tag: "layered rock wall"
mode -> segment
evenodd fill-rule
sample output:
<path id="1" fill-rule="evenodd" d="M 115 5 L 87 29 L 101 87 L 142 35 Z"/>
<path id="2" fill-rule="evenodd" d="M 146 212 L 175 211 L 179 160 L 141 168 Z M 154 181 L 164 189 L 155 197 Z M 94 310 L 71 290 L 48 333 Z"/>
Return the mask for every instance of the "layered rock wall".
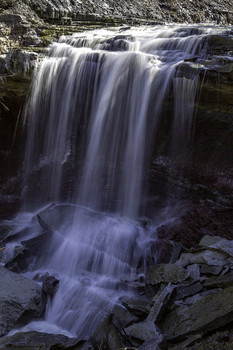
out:
<path id="1" fill-rule="evenodd" d="M 112 0 L 48 0 L 20 0 L 16 2 L 13 0 L 4 0 L 1 5 L 2 10 L 9 10 L 13 13 L 27 14 L 28 9 L 33 12 L 29 18 L 35 19 L 37 16 L 46 20 L 61 20 L 67 17 L 73 20 L 88 17 L 86 18 L 95 17 L 101 19 L 105 18 L 120 19 L 140 19 L 157 21 L 198 23 L 196 22 L 208 22 L 212 21 L 223 24 L 232 23 L 233 17 L 232 4 L 230 0 L 212 0 L 194 0 L 190 1 L 184 0 L 179 1 L 177 0 L 133 0 L 122 0 L 118 1 Z"/>

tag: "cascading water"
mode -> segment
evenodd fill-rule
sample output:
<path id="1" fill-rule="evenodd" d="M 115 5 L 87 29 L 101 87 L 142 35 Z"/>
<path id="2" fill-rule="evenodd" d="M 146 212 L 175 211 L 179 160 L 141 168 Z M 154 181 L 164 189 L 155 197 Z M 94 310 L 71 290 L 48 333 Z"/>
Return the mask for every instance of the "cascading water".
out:
<path id="1" fill-rule="evenodd" d="M 56 325 L 81 338 L 89 338 L 96 325 L 118 300 L 123 295 L 131 295 L 135 292 L 130 284 L 136 277 L 139 262 L 145 260 L 149 253 L 148 243 L 157 224 L 170 219 L 172 215 L 158 217 L 144 228 L 139 219 L 144 215 L 142 190 L 146 184 L 145 169 L 151 152 L 166 96 L 173 87 L 175 111 L 174 115 L 172 144 L 177 145 L 181 140 L 186 145 L 192 129 L 192 120 L 198 77 L 184 78 L 176 74 L 180 63 L 194 56 L 205 56 L 205 43 L 212 28 L 206 27 L 168 26 L 120 31 L 100 30 L 61 38 L 59 42 L 51 45 L 48 55 L 41 64 L 34 80 L 30 99 L 27 107 L 25 123 L 29 124 L 25 163 L 24 192 L 24 211 L 38 213 L 40 208 L 52 202 L 57 203 L 42 213 L 54 230 L 48 253 L 34 261 L 30 268 L 29 276 L 49 271 L 60 279 L 58 290 L 52 302 L 47 305 L 46 324 L 42 330 L 48 330 L 48 323 Z M 141 262 L 141 274 L 145 263 Z"/>

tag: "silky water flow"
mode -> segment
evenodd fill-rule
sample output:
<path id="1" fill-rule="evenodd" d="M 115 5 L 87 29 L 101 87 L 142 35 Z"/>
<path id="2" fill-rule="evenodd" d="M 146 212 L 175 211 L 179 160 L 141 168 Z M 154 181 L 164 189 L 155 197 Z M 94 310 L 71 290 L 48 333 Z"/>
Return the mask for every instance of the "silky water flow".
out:
<path id="1" fill-rule="evenodd" d="M 173 89 L 174 103 L 171 130 L 171 147 L 175 153 L 188 144 L 192 133 L 194 108 L 198 82 L 198 74 L 186 77 L 181 75 L 179 67 L 184 60 L 196 56 L 205 57 L 205 49 L 211 27 L 185 26 L 174 25 L 120 30 L 97 30 L 65 37 L 50 46 L 48 53 L 39 66 L 35 76 L 25 115 L 25 125 L 28 135 L 26 147 L 22 213 L 16 218 L 17 227 L 25 228 L 36 236 L 40 231 L 35 214 L 40 214 L 41 219 L 53 229 L 45 253 L 34 258 L 25 276 L 38 279 L 47 272 L 60 280 L 55 297 L 48 302 L 44 321 L 30 323 L 26 328 L 55 333 L 61 333 L 85 339 L 91 335 L 98 324 L 116 303 L 121 304 L 122 297 L 135 295 L 134 282 L 140 272 L 142 279 L 150 249 L 151 238 L 155 239 L 156 226 L 172 219 L 172 212 L 168 210 L 153 218 L 145 225 L 144 213 L 146 172 L 159 125 L 164 102 L 169 92 Z"/>

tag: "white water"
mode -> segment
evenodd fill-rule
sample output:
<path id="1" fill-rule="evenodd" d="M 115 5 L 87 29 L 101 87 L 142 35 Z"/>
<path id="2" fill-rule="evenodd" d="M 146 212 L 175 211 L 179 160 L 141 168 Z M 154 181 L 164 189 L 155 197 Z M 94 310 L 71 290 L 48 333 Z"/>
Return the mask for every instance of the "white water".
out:
<path id="1" fill-rule="evenodd" d="M 40 214 L 55 229 L 49 253 L 34 261 L 27 275 L 31 277 L 37 273 L 50 272 L 60 279 L 59 288 L 52 302 L 48 304 L 43 331 L 48 331 L 48 324 L 54 325 L 82 338 L 89 338 L 97 324 L 119 299 L 123 295 L 133 295 L 132 281 L 137 277 L 137 264 L 142 260 L 141 274 L 150 253 L 150 242 L 157 225 L 172 219 L 173 214 L 166 211 L 155 216 L 154 220 L 145 229 L 139 220 L 143 213 L 142 203 L 145 199 L 142 190 L 146 182 L 144 170 L 153 147 L 166 97 L 173 89 L 175 110 L 172 125 L 171 147 L 179 149 L 188 144 L 192 133 L 194 108 L 198 77 L 184 78 L 177 74 L 177 68 L 183 60 L 196 56 L 205 57 L 205 43 L 212 28 L 204 27 L 167 26 L 129 30 L 123 32 L 100 30 L 61 38 L 59 42 L 52 44 L 36 75 L 27 109 L 25 123 L 29 123 L 27 149 L 25 158 L 24 205 L 25 212 L 33 212 L 42 206 L 52 202 L 73 203 L 68 205 L 57 205 Z M 43 322 L 37 326 L 33 323 L 33 329 L 43 329 Z"/>

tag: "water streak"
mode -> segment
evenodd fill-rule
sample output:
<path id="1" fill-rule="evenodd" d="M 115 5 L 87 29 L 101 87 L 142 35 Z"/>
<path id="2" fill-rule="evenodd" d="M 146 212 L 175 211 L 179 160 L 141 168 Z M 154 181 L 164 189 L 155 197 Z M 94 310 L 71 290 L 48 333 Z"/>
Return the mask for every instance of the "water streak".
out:
<path id="1" fill-rule="evenodd" d="M 172 123 L 172 145 L 176 152 L 188 144 L 192 130 L 198 76 L 184 77 L 177 73 L 180 64 L 194 56 L 205 57 L 208 35 L 214 30 L 210 27 L 184 26 L 160 26 L 121 31 L 99 30 L 61 38 L 59 42 L 51 45 L 48 55 L 41 64 L 36 75 L 27 109 L 25 123 L 29 123 L 27 147 L 25 158 L 24 210 L 31 211 L 52 202 L 70 203 L 55 206 L 40 213 L 55 228 L 49 253 L 36 260 L 31 268 L 30 276 L 39 271 L 43 273 L 48 271 L 60 278 L 60 286 L 52 302 L 48 304 L 46 315 L 46 328 L 49 322 L 83 338 L 88 338 L 101 318 L 121 296 L 135 293 L 131 283 L 137 276 L 138 266 L 143 273 L 147 258 L 151 254 L 150 241 L 157 225 L 171 219 L 172 215 L 160 215 L 155 222 L 145 227 L 138 220 L 144 213 L 141 203 L 144 199 L 142 190 L 146 183 L 145 170 L 156 140 L 156 134 L 169 96 L 174 98 L 174 117 Z"/>

